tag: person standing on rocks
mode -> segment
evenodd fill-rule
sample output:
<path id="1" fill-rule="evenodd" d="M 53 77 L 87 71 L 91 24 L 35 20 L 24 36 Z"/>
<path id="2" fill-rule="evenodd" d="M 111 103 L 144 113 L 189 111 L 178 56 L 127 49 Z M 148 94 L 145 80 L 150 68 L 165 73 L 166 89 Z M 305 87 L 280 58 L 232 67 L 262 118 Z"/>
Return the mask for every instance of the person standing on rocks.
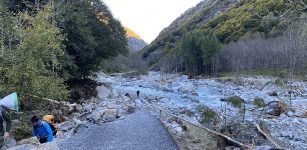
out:
<path id="1" fill-rule="evenodd" d="M 0 149 L 2 148 L 5 143 L 5 139 L 6 140 L 9 138 L 10 134 L 9 134 L 11 127 L 12 124 L 10 116 L 7 114 L 5 108 L 2 106 L 0 106 L 0 116 L 1 114 L 0 121 L 0 135 L 4 137 L 2 138 L 1 136 L 0 139 Z M 6 127 L 4 131 L 3 121 L 7 122 L 6 123 Z"/>
<path id="2" fill-rule="evenodd" d="M 33 123 L 32 137 L 36 140 L 38 138 L 40 143 L 42 144 L 44 143 L 48 143 L 52 141 L 53 137 L 53 133 L 51 129 L 51 128 L 47 122 L 40 120 L 37 116 L 33 116 L 31 119 L 32 125 Z"/>
<path id="3" fill-rule="evenodd" d="M 140 91 L 138 89 L 136 93 L 137 94 L 137 98 L 139 98 Z"/>

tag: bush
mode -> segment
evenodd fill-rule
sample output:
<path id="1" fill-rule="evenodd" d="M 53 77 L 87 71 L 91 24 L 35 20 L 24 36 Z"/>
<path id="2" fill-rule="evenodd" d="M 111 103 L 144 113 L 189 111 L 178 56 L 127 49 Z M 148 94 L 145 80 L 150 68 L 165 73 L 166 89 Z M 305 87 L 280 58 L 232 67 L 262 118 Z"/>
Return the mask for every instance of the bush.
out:
<path id="1" fill-rule="evenodd" d="M 210 124 L 214 125 L 218 124 L 219 120 L 219 118 L 217 114 L 212 110 L 202 105 L 199 105 L 197 108 L 197 109 L 201 114 L 201 118 L 200 122 L 202 125 L 206 125 Z"/>
<path id="2" fill-rule="evenodd" d="M 265 102 L 262 98 L 258 98 L 258 97 L 254 99 L 253 104 L 259 108 L 265 107 Z"/>
<path id="3" fill-rule="evenodd" d="M 233 96 L 233 97 L 228 98 L 226 101 L 231 104 L 231 106 L 238 108 L 241 108 L 243 103 L 244 103 L 244 100 L 237 96 Z"/>
<path id="4" fill-rule="evenodd" d="M 286 85 L 284 80 L 280 78 L 279 78 L 275 80 L 275 85 L 280 86 L 285 86 Z"/>

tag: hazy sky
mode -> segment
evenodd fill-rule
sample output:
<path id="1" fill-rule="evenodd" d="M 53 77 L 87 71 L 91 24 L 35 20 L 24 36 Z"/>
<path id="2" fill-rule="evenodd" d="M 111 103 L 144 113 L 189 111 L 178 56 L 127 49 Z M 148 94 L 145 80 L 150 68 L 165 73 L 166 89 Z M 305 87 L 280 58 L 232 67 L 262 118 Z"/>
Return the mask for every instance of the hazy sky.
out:
<path id="1" fill-rule="evenodd" d="M 148 43 L 154 40 L 161 30 L 169 25 L 174 20 L 178 17 L 188 9 L 194 6 L 202 0 L 103 0 L 108 6 L 115 18 L 121 21 L 123 25 L 133 30 L 139 35 Z"/>

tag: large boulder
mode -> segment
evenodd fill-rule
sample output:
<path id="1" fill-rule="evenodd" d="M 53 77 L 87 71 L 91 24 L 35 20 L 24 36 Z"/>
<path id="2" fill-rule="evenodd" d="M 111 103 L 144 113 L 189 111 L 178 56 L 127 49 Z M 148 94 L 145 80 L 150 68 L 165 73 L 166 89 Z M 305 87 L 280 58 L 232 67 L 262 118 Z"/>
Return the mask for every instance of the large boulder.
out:
<path id="1" fill-rule="evenodd" d="M 51 113 L 52 116 L 53 114 L 54 118 L 54 122 L 62 122 L 66 120 L 66 118 L 62 111 L 60 110 L 53 110 Z"/>
<path id="2" fill-rule="evenodd" d="M 289 110 L 289 108 L 287 104 L 281 101 L 273 101 L 269 103 L 266 106 L 266 110 L 265 112 L 270 115 L 276 116 L 280 116 L 282 114 L 286 114 Z"/>
<path id="3" fill-rule="evenodd" d="M 101 99 L 106 98 L 112 95 L 112 94 L 111 90 L 107 88 L 104 86 L 97 86 L 96 89 L 98 92 L 98 98 Z"/>
<path id="4" fill-rule="evenodd" d="M 58 130 L 66 132 L 76 127 L 76 123 L 72 120 L 68 120 L 68 121 L 63 122 L 57 125 Z"/>
<path id="5" fill-rule="evenodd" d="M 93 108 L 94 108 L 94 104 L 90 103 L 86 103 L 82 104 L 83 108 L 85 111 L 86 112 L 92 112 Z"/>
<path id="6" fill-rule="evenodd" d="M 195 93 L 193 91 L 197 88 L 191 84 L 188 84 L 184 86 L 179 88 L 178 91 L 184 93 Z"/>
<path id="7" fill-rule="evenodd" d="M 5 149 L 16 146 L 16 140 L 15 139 L 11 137 L 12 138 L 8 138 L 10 139 L 5 140 L 5 145 L 0 149 Z"/>
<path id="8" fill-rule="evenodd" d="M 91 113 L 91 114 L 86 117 L 87 119 L 95 121 L 94 122 L 94 123 L 99 122 L 99 120 L 103 119 L 102 118 L 103 113 L 104 115 L 104 110 L 101 108 L 99 108 L 97 109 Z"/>
<path id="9" fill-rule="evenodd" d="M 77 103 L 74 107 L 74 110 L 78 112 L 81 112 L 83 108 L 82 105 L 78 104 Z"/>
<path id="10" fill-rule="evenodd" d="M 116 119 L 117 117 L 118 119 L 118 110 L 116 109 L 108 109 L 104 111 L 103 116 L 103 120 L 109 122 L 115 121 Z"/>

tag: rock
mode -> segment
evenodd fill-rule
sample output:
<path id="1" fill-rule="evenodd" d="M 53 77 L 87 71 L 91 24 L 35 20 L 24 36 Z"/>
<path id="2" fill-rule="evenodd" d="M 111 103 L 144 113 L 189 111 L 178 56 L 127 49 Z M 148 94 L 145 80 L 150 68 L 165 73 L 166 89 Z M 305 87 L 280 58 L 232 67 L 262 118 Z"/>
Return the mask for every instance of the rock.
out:
<path id="1" fill-rule="evenodd" d="M 180 126 L 177 122 L 173 121 L 171 124 L 171 126 L 173 129 L 179 127 Z"/>
<path id="2" fill-rule="evenodd" d="M 166 97 L 162 98 L 161 97 L 160 102 L 167 102 L 171 100 L 168 98 L 164 98 Z"/>
<path id="3" fill-rule="evenodd" d="M 191 94 L 194 96 L 199 96 L 199 94 L 194 92 L 194 93 Z"/>
<path id="4" fill-rule="evenodd" d="M 77 103 L 74 107 L 74 110 L 80 112 L 81 112 L 83 108 L 82 109 L 82 105 L 78 104 Z"/>
<path id="5" fill-rule="evenodd" d="M 86 129 L 87 128 L 89 127 L 83 124 L 80 124 L 78 125 L 77 126 L 73 131 L 74 135 L 75 134 L 81 131 L 82 130 Z"/>
<path id="6" fill-rule="evenodd" d="M 82 115 L 80 113 L 76 112 L 74 113 L 73 113 L 69 116 L 72 118 L 78 118 Z"/>
<path id="7" fill-rule="evenodd" d="M 32 144 L 22 144 L 24 145 L 20 145 L 9 148 L 6 150 L 34 150 L 38 147 L 36 145 Z"/>
<path id="8" fill-rule="evenodd" d="M 290 117 L 294 116 L 294 112 L 290 111 L 286 114 Z"/>
<path id="9" fill-rule="evenodd" d="M 172 92 L 173 90 L 171 88 L 164 86 L 162 87 L 162 91 L 168 92 Z"/>
<path id="10" fill-rule="evenodd" d="M 191 99 L 191 102 L 194 103 L 199 103 L 199 100 L 195 99 Z"/>
<path id="11" fill-rule="evenodd" d="M 78 127 L 79 124 L 83 124 L 86 123 L 78 119 L 74 118 L 73 119 L 73 120 Z"/>
<path id="12" fill-rule="evenodd" d="M 110 91 L 111 90 L 103 86 L 97 86 L 96 89 L 98 92 L 98 98 L 101 99 L 109 97 L 111 94 L 112 96 L 112 92 Z"/>
<path id="13" fill-rule="evenodd" d="M 188 95 L 184 95 L 180 97 L 184 99 L 186 99 L 190 97 Z"/>
<path id="14" fill-rule="evenodd" d="M 188 76 L 186 75 L 182 75 L 181 78 L 180 76 L 178 80 L 181 82 L 187 81 L 188 80 Z"/>
<path id="15" fill-rule="evenodd" d="M 110 122 L 115 121 L 118 116 L 118 110 L 116 109 L 108 109 L 104 111 L 103 116 L 103 120 L 106 120 L 104 121 Z"/>
<path id="16" fill-rule="evenodd" d="M 300 141 L 305 142 L 305 137 L 303 136 L 298 136 L 300 137 L 296 137 L 295 140 L 296 141 Z"/>
<path id="17" fill-rule="evenodd" d="M 94 111 L 89 115 L 85 118 L 90 119 L 91 119 L 95 122 L 93 123 L 97 123 L 101 118 L 102 120 L 102 116 L 104 112 L 105 111 L 101 108 L 98 108 L 98 109 Z"/>
<path id="18" fill-rule="evenodd" d="M 280 115 L 288 112 L 289 111 L 289 107 L 284 102 L 280 101 L 273 101 L 269 103 L 268 103 L 266 107 L 267 107 L 266 113 L 274 116 L 280 116 Z"/>
<path id="19" fill-rule="evenodd" d="M 292 121 L 293 125 L 294 124 L 300 125 L 301 124 L 299 120 L 297 119 L 299 118 L 293 118 Z"/>
<path id="20" fill-rule="evenodd" d="M 178 126 L 180 127 L 176 127 L 174 130 L 177 132 L 175 133 L 182 133 L 183 131 L 182 127 Z"/>
<path id="21" fill-rule="evenodd" d="M 92 112 L 93 108 L 93 106 L 90 102 L 89 104 L 84 103 L 83 105 L 83 109 L 87 112 Z"/>
<path id="22" fill-rule="evenodd" d="M 6 140 L 5 141 L 5 147 L 4 145 L 2 149 L 5 148 L 5 149 L 16 146 L 16 140 L 13 138 L 11 137 Z"/>
<path id="23" fill-rule="evenodd" d="M 275 91 L 274 91 L 267 93 L 269 96 L 278 96 L 277 92 Z"/>
<path id="24" fill-rule="evenodd" d="M 95 97 L 91 97 L 90 99 L 85 102 L 95 103 L 98 103 L 98 99 Z"/>
<path id="25" fill-rule="evenodd" d="M 66 132 L 76 127 L 76 123 L 72 120 L 68 120 L 70 121 L 61 122 L 63 123 L 57 125 L 57 128 L 62 131 Z"/>
<path id="26" fill-rule="evenodd" d="M 111 92 L 112 97 L 119 97 L 121 95 L 113 88 L 112 87 Z"/>
<path id="27" fill-rule="evenodd" d="M 129 114 L 134 113 L 136 108 L 133 106 L 128 106 L 127 114 L 128 113 Z"/>
<path id="28" fill-rule="evenodd" d="M 192 85 L 185 85 L 184 87 L 180 87 L 178 90 L 179 92 L 186 93 L 192 93 L 195 89 L 196 88 Z"/>
<path id="29" fill-rule="evenodd" d="M 51 115 L 55 116 L 54 117 L 54 122 L 62 122 L 66 120 L 66 118 L 64 116 L 63 112 L 60 110 L 53 110 L 51 113 Z"/>

